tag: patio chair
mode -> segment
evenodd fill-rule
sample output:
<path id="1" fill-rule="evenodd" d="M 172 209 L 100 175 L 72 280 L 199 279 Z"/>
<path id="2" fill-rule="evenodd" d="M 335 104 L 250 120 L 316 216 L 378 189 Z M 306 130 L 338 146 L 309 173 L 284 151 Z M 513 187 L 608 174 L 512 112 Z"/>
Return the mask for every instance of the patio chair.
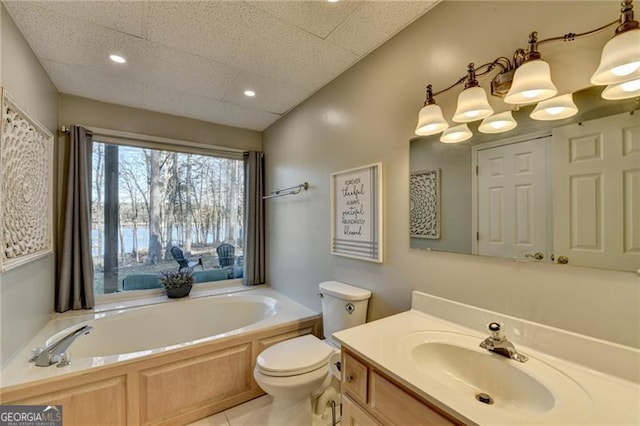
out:
<path id="1" fill-rule="evenodd" d="M 219 261 L 219 266 L 222 268 L 235 265 L 235 247 L 230 244 L 224 243 L 219 246 L 216 249 Z"/>
<path id="2" fill-rule="evenodd" d="M 189 260 L 184 257 L 184 253 L 178 246 L 173 246 L 170 251 L 174 259 L 178 262 L 179 266 L 178 270 L 187 269 L 193 270 L 193 267 L 200 265 L 204 271 L 204 266 L 200 257 L 197 261 Z"/>

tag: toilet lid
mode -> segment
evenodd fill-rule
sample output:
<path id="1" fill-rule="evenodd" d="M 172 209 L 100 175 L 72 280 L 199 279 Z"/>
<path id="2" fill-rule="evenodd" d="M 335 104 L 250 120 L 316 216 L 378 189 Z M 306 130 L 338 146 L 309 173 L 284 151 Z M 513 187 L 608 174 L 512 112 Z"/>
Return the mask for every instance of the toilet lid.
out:
<path id="1" fill-rule="evenodd" d="M 266 375 L 275 376 L 291 376 L 306 373 L 328 365 L 328 360 L 330 356 L 334 351 L 329 345 L 312 335 L 306 335 L 281 342 L 270 347 L 260 353 L 257 358 L 257 364 L 261 372 Z"/>

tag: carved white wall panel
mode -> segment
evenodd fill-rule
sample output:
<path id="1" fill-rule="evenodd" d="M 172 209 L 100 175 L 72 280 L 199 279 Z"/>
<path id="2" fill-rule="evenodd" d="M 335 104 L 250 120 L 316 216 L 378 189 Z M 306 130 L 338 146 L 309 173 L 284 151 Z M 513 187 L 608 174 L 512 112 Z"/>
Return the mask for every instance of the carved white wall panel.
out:
<path id="1" fill-rule="evenodd" d="M 2 94 L 1 111 L 2 123 L 0 130 L 0 238 L 1 245 L 0 256 L 0 270 L 3 271 L 28 262 L 52 252 L 52 216 L 53 202 L 52 198 L 53 180 L 53 136 L 47 129 L 20 107 L 5 89 L 1 89 Z"/>
<path id="2" fill-rule="evenodd" d="M 431 239 L 440 239 L 440 169 L 425 171 L 420 171 L 412 173 L 410 177 L 410 233 L 411 237 L 415 237 Z"/>

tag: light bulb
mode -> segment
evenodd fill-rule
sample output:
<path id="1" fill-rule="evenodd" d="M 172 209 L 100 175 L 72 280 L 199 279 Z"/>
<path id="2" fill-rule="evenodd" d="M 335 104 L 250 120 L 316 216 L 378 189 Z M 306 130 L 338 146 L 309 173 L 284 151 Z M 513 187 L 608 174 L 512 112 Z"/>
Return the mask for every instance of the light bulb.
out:
<path id="1" fill-rule="evenodd" d="M 541 90 L 529 90 L 522 92 L 522 96 L 529 99 L 535 98 L 537 96 L 541 93 Z"/>
<path id="2" fill-rule="evenodd" d="M 640 68 L 640 61 L 637 61 L 612 68 L 611 72 L 616 76 L 624 76 L 628 75 L 632 73 Z"/>
<path id="3" fill-rule="evenodd" d="M 640 89 L 640 79 L 630 81 L 626 82 L 620 84 L 620 88 L 625 92 L 631 92 L 636 91 Z"/>
<path id="4" fill-rule="evenodd" d="M 546 112 L 551 115 L 557 115 L 562 113 L 565 109 L 565 107 L 551 107 L 546 109 Z"/>
<path id="5" fill-rule="evenodd" d="M 489 125 L 494 129 L 501 129 L 508 125 L 510 123 L 507 121 L 494 121 L 496 122 L 491 122 Z"/>

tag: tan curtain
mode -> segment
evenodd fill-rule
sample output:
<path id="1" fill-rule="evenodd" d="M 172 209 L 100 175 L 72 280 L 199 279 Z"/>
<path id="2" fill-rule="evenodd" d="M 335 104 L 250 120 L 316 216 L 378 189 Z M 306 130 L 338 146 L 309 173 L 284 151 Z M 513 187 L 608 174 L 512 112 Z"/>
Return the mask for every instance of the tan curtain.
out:
<path id="1" fill-rule="evenodd" d="M 93 276 L 93 266 L 91 256 L 90 198 L 91 176 L 91 135 L 83 127 L 71 126 L 68 138 L 69 146 L 65 167 L 68 171 L 66 175 L 66 196 L 62 214 L 63 216 L 62 228 L 59 233 L 62 237 L 62 248 L 58 252 L 58 279 L 56 285 L 56 311 L 63 312 L 72 309 L 88 309 L 94 307 Z"/>
<path id="2" fill-rule="evenodd" d="M 245 203 L 244 256 L 244 285 L 251 285 L 261 284 L 265 282 L 265 235 L 264 202 L 262 198 L 264 193 L 264 153 L 252 151 L 244 154 L 245 176 Z"/>

